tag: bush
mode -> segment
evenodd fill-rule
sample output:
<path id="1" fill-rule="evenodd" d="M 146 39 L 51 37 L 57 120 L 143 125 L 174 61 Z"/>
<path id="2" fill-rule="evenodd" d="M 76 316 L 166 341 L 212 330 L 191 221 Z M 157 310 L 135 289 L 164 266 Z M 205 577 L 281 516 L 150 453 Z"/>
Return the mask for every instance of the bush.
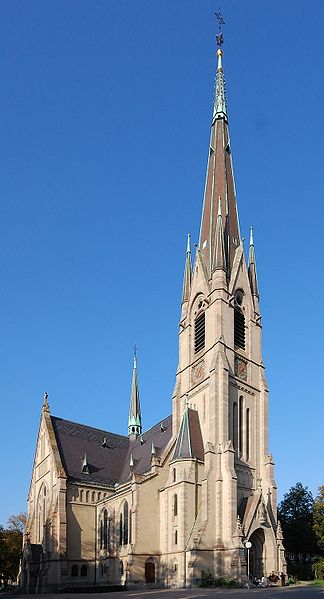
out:
<path id="1" fill-rule="evenodd" d="M 227 577 L 215 577 L 209 572 L 201 571 L 201 580 L 200 587 L 207 587 L 209 588 L 218 587 L 233 588 L 237 586 L 237 584 L 235 580 L 231 578 Z"/>
<path id="2" fill-rule="evenodd" d="M 314 578 L 317 579 L 324 579 L 324 558 L 320 557 L 314 557 L 313 559 L 312 570 L 314 574 Z"/>

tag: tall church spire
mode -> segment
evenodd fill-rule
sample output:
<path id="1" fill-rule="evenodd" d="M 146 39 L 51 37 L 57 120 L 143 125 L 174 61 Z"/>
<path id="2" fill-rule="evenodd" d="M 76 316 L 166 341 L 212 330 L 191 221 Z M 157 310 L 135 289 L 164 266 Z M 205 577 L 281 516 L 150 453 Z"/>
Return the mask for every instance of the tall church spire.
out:
<path id="1" fill-rule="evenodd" d="M 215 253 L 217 219 L 219 208 L 219 197 L 221 202 L 221 212 L 223 216 L 223 228 L 227 275 L 229 280 L 235 252 L 240 243 L 240 235 L 236 201 L 236 195 L 231 155 L 230 140 L 228 124 L 224 76 L 222 60 L 223 54 L 221 47 L 224 36 L 220 33 L 217 37 L 218 46 L 217 55 L 218 61 L 214 105 L 205 188 L 202 218 L 201 222 L 199 248 L 204 257 L 209 276 L 212 272 Z"/>
<path id="2" fill-rule="evenodd" d="M 128 436 L 132 437 L 136 437 L 142 433 L 141 417 L 141 413 L 139 395 L 138 377 L 137 370 L 137 364 L 136 347 L 134 353 L 134 360 L 132 380 L 131 398 L 130 405 L 129 417 L 128 422 Z"/>

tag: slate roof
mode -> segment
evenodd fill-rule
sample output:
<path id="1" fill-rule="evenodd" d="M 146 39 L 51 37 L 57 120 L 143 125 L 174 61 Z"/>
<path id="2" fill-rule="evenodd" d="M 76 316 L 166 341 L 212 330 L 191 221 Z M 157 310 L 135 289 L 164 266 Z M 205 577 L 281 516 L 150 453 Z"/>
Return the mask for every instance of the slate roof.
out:
<path id="1" fill-rule="evenodd" d="M 163 421 L 164 430 L 162 433 L 160 423 L 143 433 L 142 438 L 145 442 L 141 444 L 140 437 L 131 441 L 127 436 L 115 434 L 110 432 L 65 420 L 51 415 L 51 420 L 63 465 L 69 480 L 113 486 L 117 483 L 124 482 L 130 478 L 131 472 L 129 464 L 131 453 L 134 461 L 133 472 L 142 474 L 149 471 L 151 462 L 151 447 L 153 441 L 156 448 L 156 458 L 160 455 L 172 437 L 172 417 L 170 416 Z M 82 464 L 85 453 L 90 473 L 82 472 Z M 106 447 L 101 446 L 106 437 Z"/>

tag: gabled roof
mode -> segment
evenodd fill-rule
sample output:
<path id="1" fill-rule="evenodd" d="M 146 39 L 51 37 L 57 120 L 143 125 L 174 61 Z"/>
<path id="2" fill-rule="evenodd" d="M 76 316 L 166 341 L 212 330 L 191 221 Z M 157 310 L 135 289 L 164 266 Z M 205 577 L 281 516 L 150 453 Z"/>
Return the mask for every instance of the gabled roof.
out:
<path id="1" fill-rule="evenodd" d="M 118 483 L 127 481 L 131 474 L 131 471 L 142 474 L 150 469 L 151 457 L 151 444 L 153 440 L 157 450 L 156 457 L 160 455 L 172 437 L 172 420 L 170 416 L 163 421 L 164 429 L 162 433 L 160 423 L 152 427 L 139 438 L 132 440 L 125 436 L 51 416 L 51 420 L 63 465 L 69 480 L 95 484 L 113 486 Z M 82 463 L 86 454 L 89 473 L 82 471 Z M 130 457 L 132 453 L 135 466 L 131 469 L 130 464 Z"/>
<path id="2" fill-rule="evenodd" d="M 172 436 L 172 415 L 163 420 L 163 427 L 161 427 L 161 421 L 139 437 L 130 441 L 128 453 L 125 459 L 123 467 L 120 476 L 119 482 L 124 482 L 130 477 L 130 456 L 132 455 L 134 465 L 132 469 L 134 473 L 143 474 L 149 471 L 152 458 L 152 443 L 154 444 L 155 450 L 154 458 L 159 458 L 168 444 Z"/>
<path id="3" fill-rule="evenodd" d="M 203 461 L 204 457 L 204 452 L 202 436 L 201 432 L 198 412 L 190 408 L 186 405 L 179 431 L 173 455 L 171 460 L 188 459 L 197 459 Z"/>

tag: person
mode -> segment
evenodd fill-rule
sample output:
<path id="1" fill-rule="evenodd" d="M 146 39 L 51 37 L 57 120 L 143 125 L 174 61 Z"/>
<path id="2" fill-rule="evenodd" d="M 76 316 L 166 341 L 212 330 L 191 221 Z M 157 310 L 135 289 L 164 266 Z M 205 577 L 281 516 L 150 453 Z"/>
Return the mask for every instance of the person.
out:
<path id="1" fill-rule="evenodd" d="M 282 571 L 280 574 L 280 576 L 281 586 L 285 586 L 285 575 Z"/>

